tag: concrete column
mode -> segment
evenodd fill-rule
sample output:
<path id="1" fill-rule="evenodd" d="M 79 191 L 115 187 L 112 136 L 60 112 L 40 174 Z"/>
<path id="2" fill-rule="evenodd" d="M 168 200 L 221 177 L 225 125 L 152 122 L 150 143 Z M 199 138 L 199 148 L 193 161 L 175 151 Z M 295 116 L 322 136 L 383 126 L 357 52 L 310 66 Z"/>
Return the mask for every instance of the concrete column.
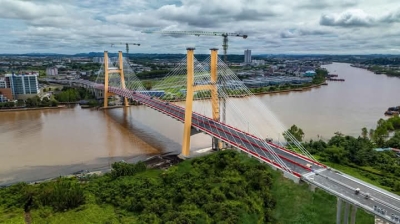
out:
<path id="1" fill-rule="evenodd" d="M 341 213 L 342 209 L 341 208 L 342 200 L 339 198 L 337 198 L 337 209 L 336 220 L 336 224 L 341 224 Z"/>
<path id="2" fill-rule="evenodd" d="M 310 191 L 315 192 L 316 188 L 316 186 L 311 184 L 309 186 Z"/>
<path id="3" fill-rule="evenodd" d="M 355 224 L 356 220 L 357 207 L 354 205 L 352 207 L 351 219 L 350 222 L 351 224 Z"/>
<path id="4" fill-rule="evenodd" d="M 348 202 L 344 202 L 347 204 L 345 204 L 344 219 L 344 224 L 348 224 L 349 218 L 350 204 Z"/>

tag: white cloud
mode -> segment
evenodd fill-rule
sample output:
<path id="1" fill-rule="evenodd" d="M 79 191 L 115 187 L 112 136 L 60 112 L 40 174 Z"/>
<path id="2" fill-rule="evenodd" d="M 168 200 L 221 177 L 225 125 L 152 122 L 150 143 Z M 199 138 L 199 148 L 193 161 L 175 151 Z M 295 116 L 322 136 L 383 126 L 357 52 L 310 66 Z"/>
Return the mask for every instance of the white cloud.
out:
<path id="1" fill-rule="evenodd" d="M 240 32 L 250 35 L 246 40 L 233 37 L 229 39 L 229 53 L 243 53 L 243 49 L 250 48 L 255 53 L 376 53 L 395 52 L 394 43 L 398 43 L 400 24 L 400 9 L 396 1 L 384 0 L 378 2 L 371 0 L 340 0 L 336 1 L 324 0 L 319 1 L 309 0 L 300 1 L 284 0 L 168 0 L 163 1 L 151 0 L 88 0 L 84 1 L 76 0 L 67 1 L 47 0 L 28 1 L 16 0 L 0 0 L 0 29 L 4 32 L 0 37 L 2 42 L 0 53 L 46 52 L 69 53 L 107 50 L 112 42 L 136 41 L 143 44 L 131 52 L 184 53 L 187 46 L 198 46 L 197 52 L 206 53 L 210 47 L 217 47 L 221 49 L 222 39 L 218 37 L 170 36 L 155 34 L 142 34 L 142 30 L 151 29 L 174 30 L 196 30 L 230 32 Z"/>
<path id="2" fill-rule="evenodd" d="M 61 5 L 57 5 L 52 3 L 48 4 L 36 4 L 32 2 L 25 1 L 11 0 L 1 0 L 0 3 L 1 7 L 0 8 L 0 17 L 3 18 L 17 19 L 28 20 L 32 20 L 47 16 L 54 17 L 67 14 L 65 9 Z"/>
<path id="3" fill-rule="evenodd" d="M 364 12 L 363 10 L 359 9 L 351 9 L 338 14 L 328 14 L 322 15 L 320 20 L 320 24 L 326 26 L 336 26 L 351 27 L 370 26 L 375 25 L 376 19 L 373 17 Z"/>

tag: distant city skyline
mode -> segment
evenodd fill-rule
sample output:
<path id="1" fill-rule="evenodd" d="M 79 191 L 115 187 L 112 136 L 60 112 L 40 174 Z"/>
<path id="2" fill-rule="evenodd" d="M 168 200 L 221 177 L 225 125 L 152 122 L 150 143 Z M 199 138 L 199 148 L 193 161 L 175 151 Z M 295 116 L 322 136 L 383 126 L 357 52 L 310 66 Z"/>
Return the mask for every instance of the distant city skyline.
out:
<path id="1" fill-rule="evenodd" d="M 314 1 L 310 0 L 293 1 L 289 0 L 221 0 L 217 1 L 205 0 L 167 0 L 163 1 L 147 0 L 122 0 L 112 1 L 98 0 L 72 1 L 40 0 L 33 1 L 19 0 L 0 0 L 0 27 L 2 31 L 0 49 L 0 54 L 5 53 L 19 54 L 24 53 L 52 53 L 69 54 L 107 51 L 112 52 L 125 51 L 125 46 L 111 47 L 111 43 L 128 42 L 142 45 L 130 47 L 130 53 L 185 53 L 186 47 L 196 47 L 196 53 L 209 53 L 209 48 L 218 47 L 222 55 L 222 37 L 170 36 L 155 34 L 145 34 L 140 32 L 147 29 L 168 30 L 190 30 L 229 32 L 236 32 L 247 34 L 249 38 L 230 37 L 228 54 L 243 54 L 244 50 L 251 49 L 253 55 L 264 54 L 400 54 L 400 6 L 396 0 L 339 0 L 335 1 L 325 0 Z"/>

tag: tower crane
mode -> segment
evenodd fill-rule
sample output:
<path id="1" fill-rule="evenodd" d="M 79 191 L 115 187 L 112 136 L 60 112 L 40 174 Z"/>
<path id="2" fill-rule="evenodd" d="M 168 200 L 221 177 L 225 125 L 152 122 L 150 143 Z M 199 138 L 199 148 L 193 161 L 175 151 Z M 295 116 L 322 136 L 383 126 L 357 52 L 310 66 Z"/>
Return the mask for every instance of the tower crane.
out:
<path id="1" fill-rule="evenodd" d="M 243 37 L 241 38 L 245 39 L 249 36 L 248 35 L 239 33 L 235 33 L 217 32 L 197 31 L 144 31 L 141 33 L 159 33 L 163 34 L 180 35 L 186 35 L 205 36 L 222 36 L 223 38 L 223 43 L 222 45 L 224 53 L 224 62 L 227 63 L 227 58 L 228 40 L 228 36 Z"/>
<path id="2" fill-rule="evenodd" d="M 140 46 L 140 44 L 138 43 L 114 43 L 116 44 L 112 43 L 111 46 L 112 47 L 116 45 L 126 45 L 126 54 L 127 56 L 125 57 L 129 57 L 129 45 L 135 45 Z"/>

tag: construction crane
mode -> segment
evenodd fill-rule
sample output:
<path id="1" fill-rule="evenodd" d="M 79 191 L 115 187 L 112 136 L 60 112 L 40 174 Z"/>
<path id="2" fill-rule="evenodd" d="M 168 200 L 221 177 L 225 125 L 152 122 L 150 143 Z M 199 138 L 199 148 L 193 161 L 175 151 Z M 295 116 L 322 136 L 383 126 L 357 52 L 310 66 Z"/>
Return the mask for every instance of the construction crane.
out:
<path id="1" fill-rule="evenodd" d="M 158 33 L 176 35 L 186 35 L 205 36 L 222 36 L 223 38 L 223 43 L 222 45 L 224 53 L 224 62 L 227 63 L 227 59 L 228 41 L 228 36 L 243 37 L 241 38 L 245 39 L 249 36 L 245 34 L 235 33 L 216 32 L 198 31 L 144 31 L 141 33 Z"/>
<path id="2" fill-rule="evenodd" d="M 116 45 L 126 45 L 126 57 L 129 57 L 129 45 L 135 45 L 140 46 L 140 44 L 138 43 L 114 43 L 116 44 L 111 44 L 111 48 L 112 47 Z"/>

